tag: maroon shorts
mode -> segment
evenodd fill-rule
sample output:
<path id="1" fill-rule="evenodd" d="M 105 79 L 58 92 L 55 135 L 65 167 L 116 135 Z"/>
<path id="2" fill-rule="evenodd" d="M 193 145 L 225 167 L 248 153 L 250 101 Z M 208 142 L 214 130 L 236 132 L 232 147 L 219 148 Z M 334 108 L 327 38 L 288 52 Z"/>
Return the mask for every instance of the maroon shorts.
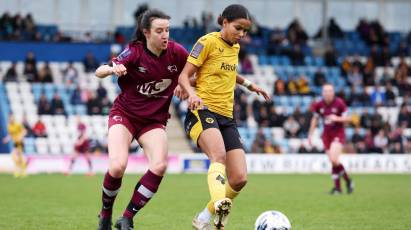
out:
<path id="1" fill-rule="evenodd" d="M 337 141 L 344 145 L 345 141 L 345 133 L 343 132 L 338 132 L 334 134 L 324 134 L 322 135 L 322 139 L 324 147 L 325 150 L 329 150 L 330 147 L 332 142 Z"/>
<path id="2" fill-rule="evenodd" d="M 112 126 L 117 124 L 121 124 L 125 126 L 137 141 L 141 135 L 153 129 L 160 128 L 165 130 L 166 126 L 166 125 L 165 121 L 164 123 L 157 121 L 135 118 L 131 118 L 127 116 L 119 110 L 113 108 L 110 112 L 109 116 L 108 129 Z"/>
<path id="3" fill-rule="evenodd" d="M 89 150 L 90 145 L 89 140 L 85 140 L 83 143 L 77 144 L 75 146 L 75 151 L 78 153 L 83 154 L 88 152 Z"/>

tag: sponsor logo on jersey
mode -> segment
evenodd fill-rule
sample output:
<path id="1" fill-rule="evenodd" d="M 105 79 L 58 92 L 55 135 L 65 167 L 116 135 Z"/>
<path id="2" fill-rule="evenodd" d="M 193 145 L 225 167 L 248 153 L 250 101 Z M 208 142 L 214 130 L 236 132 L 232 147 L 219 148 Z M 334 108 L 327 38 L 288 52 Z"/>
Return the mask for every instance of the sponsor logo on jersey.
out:
<path id="1" fill-rule="evenodd" d="M 131 50 L 128 48 L 125 49 L 118 55 L 117 60 L 120 61 L 126 58 L 131 54 Z"/>
<path id="2" fill-rule="evenodd" d="M 191 57 L 192 55 L 192 57 L 197 59 L 199 56 L 204 47 L 204 45 L 200 43 L 196 43 L 192 50 L 190 54 Z"/>
<path id="3" fill-rule="evenodd" d="M 178 70 L 176 65 L 175 65 L 169 65 L 167 68 L 171 73 L 179 71 Z"/>
<path id="4" fill-rule="evenodd" d="M 142 94 L 148 96 L 154 96 L 154 95 L 164 91 L 165 90 L 171 85 L 172 81 L 171 79 L 163 79 L 160 81 L 153 81 L 138 85 L 137 86 L 137 91 Z"/>
<path id="5" fill-rule="evenodd" d="M 137 68 L 139 72 L 144 73 L 146 73 L 147 69 L 144 67 L 141 66 Z"/>
<path id="6" fill-rule="evenodd" d="M 117 122 L 122 122 L 122 117 L 118 115 L 114 115 L 116 116 L 113 116 L 113 120 Z"/>
<path id="7" fill-rule="evenodd" d="M 235 71 L 237 70 L 237 66 L 236 64 L 232 65 L 231 65 L 227 63 L 222 62 L 220 69 L 228 71 Z"/>
<path id="8" fill-rule="evenodd" d="M 224 48 L 218 48 L 218 49 L 222 54 L 224 52 Z"/>

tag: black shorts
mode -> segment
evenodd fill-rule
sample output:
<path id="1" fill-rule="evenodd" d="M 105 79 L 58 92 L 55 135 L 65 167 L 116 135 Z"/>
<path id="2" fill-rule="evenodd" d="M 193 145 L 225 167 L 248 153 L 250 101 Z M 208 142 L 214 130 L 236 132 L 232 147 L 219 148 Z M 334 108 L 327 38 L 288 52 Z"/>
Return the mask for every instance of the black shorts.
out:
<path id="1" fill-rule="evenodd" d="M 14 147 L 20 150 L 23 150 L 24 148 L 24 143 L 20 141 L 16 142 L 14 142 Z"/>
<path id="2" fill-rule="evenodd" d="M 193 141 L 198 145 L 198 139 L 202 131 L 203 131 L 209 128 L 215 128 L 219 129 L 222 135 L 226 151 L 229 151 L 235 149 L 243 149 L 242 141 L 238 131 L 236 123 L 234 119 L 212 112 L 207 109 L 202 109 L 200 110 L 188 111 L 185 120 L 184 124 L 186 133 L 190 136 Z"/>

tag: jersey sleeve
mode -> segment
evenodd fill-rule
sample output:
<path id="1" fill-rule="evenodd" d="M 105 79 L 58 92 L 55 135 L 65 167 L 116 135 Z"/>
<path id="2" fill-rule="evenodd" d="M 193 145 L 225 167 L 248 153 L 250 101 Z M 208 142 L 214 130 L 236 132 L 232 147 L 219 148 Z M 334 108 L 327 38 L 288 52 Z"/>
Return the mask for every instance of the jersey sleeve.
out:
<path id="1" fill-rule="evenodd" d="M 319 104 L 318 102 L 314 102 L 311 104 L 311 108 L 310 109 L 314 116 L 315 117 L 319 118 L 318 117 L 320 116 L 319 109 Z"/>
<path id="2" fill-rule="evenodd" d="M 341 100 L 340 106 L 340 110 L 341 116 L 347 116 L 348 112 L 348 109 L 346 104 L 341 98 L 340 102 Z"/>
<path id="3" fill-rule="evenodd" d="M 118 56 L 112 59 L 113 65 L 118 65 L 123 64 L 124 66 L 128 66 L 131 64 L 138 52 L 136 48 L 129 45 L 118 55 Z"/>
<path id="4" fill-rule="evenodd" d="M 178 56 L 179 64 L 179 68 L 181 71 L 184 67 L 184 66 L 186 63 L 188 55 L 189 55 L 187 51 L 184 47 L 177 43 L 176 44 L 176 51 Z"/>
<path id="5" fill-rule="evenodd" d="M 190 54 L 187 60 L 190 63 L 198 67 L 199 67 L 204 63 L 208 56 L 212 48 L 213 44 L 210 38 L 205 37 L 201 37 L 194 46 L 190 53 Z"/>

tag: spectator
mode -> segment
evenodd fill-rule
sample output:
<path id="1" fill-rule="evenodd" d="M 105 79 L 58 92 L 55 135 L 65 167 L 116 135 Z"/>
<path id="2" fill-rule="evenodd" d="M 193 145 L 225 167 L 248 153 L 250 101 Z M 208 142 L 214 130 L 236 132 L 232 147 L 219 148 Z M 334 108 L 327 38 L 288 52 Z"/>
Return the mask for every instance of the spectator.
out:
<path id="1" fill-rule="evenodd" d="M 360 132 L 360 128 L 358 127 L 357 126 L 354 130 L 354 132 L 351 138 L 351 142 L 355 144 L 364 140 L 364 138 L 361 134 Z"/>
<path id="2" fill-rule="evenodd" d="M 271 33 L 270 35 L 269 42 L 267 48 L 267 54 L 270 55 L 282 55 L 284 54 L 284 50 L 288 42 L 285 36 L 284 30 L 283 30 L 279 28 L 275 28 Z"/>
<path id="3" fill-rule="evenodd" d="M 96 97 L 95 93 L 91 93 L 90 97 L 87 102 L 87 111 L 88 115 L 100 115 L 101 113 L 101 104 L 99 99 L 97 98 Z"/>
<path id="4" fill-rule="evenodd" d="M 36 82 L 45 83 L 52 83 L 53 81 L 53 76 L 48 62 L 46 62 L 42 68 L 40 70 L 38 75 L 38 79 L 36 79 Z"/>
<path id="5" fill-rule="evenodd" d="M 309 83 L 305 75 L 302 74 L 297 81 L 298 93 L 301 95 L 310 95 L 311 93 Z"/>
<path id="6" fill-rule="evenodd" d="M 328 21 L 327 32 L 329 37 L 332 38 L 343 38 L 344 36 L 344 34 L 342 30 L 338 24 L 336 22 L 334 18 L 330 18 L 329 23 Z M 325 27 L 320 27 L 319 31 L 316 33 L 315 38 L 320 38 L 322 37 L 323 29 Z"/>
<path id="7" fill-rule="evenodd" d="M 298 87 L 297 83 L 293 78 L 292 76 L 287 83 L 287 94 L 292 95 L 297 95 L 298 93 Z"/>
<path id="8" fill-rule="evenodd" d="M 324 72 L 321 69 L 317 69 L 317 70 L 314 75 L 314 85 L 318 87 L 320 87 L 327 82 L 326 79 Z"/>
<path id="9" fill-rule="evenodd" d="M 64 115 L 65 113 L 64 104 L 59 93 L 56 91 L 51 101 L 51 113 L 57 115 Z"/>
<path id="10" fill-rule="evenodd" d="M 41 121 L 40 117 L 33 127 L 33 132 L 35 137 L 47 137 L 47 132 L 46 127 L 42 120 Z"/>
<path id="11" fill-rule="evenodd" d="M 285 118 L 283 115 L 276 112 L 276 109 L 274 105 L 271 105 L 269 108 L 269 127 L 282 127 L 284 122 Z"/>
<path id="12" fill-rule="evenodd" d="M 82 91 L 79 85 L 76 85 L 76 87 L 73 91 L 70 98 L 70 103 L 74 105 L 79 105 L 84 103 L 84 101 L 83 101 L 81 96 L 82 92 Z"/>
<path id="13" fill-rule="evenodd" d="M 265 135 L 264 136 L 264 132 L 263 128 L 259 128 L 257 132 L 251 148 L 252 153 L 263 153 L 264 151 L 264 147 L 266 139 L 267 139 Z"/>
<path id="14" fill-rule="evenodd" d="M 78 82 L 78 71 L 74 66 L 72 61 L 71 60 L 68 64 L 68 66 L 62 71 L 63 75 L 63 82 L 68 85 L 75 84 L 79 83 Z"/>
<path id="15" fill-rule="evenodd" d="M 23 113 L 22 124 L 26 131 L 26 136 L 24 137 L 33 137 L 33 131 L 27 119 L 27 115 L 25 113 L 24 115 Z"/>
<path id="16" fill-rule="evenodd" d="M 303 144 L 305 143 L 301 143 L 297 151 L 297 153 L 302 154 L 306 154 L 311 152 L 306 148 L 307 147 Z"/>
<path id="17" fill-rule="evenodd" d="M 386 103 L 386 97 L 385 92 L 381 89 L 379 85 L 376 85 L 374 89 L 371 93 L 370 96 L 372 105 L 378 106 L 385 105 Z"/>
<path id="18" fill-rule="evenodd" d="M 386 105 L 389 106 L 396 106 L 396 96 L 393 90 L 392 84 L 389 81 L 386 85 L 385 95 L 386 101 Z"/>
<path id="19" fill-rule="evenodd" d="M 84 69 L 86 73 L 90 73 L 95 71 L 99 65 L 98 61 L 97 60 L 94 56 L 93 53 L 89 52 L 88 52 L 83 60 Z"/>
<path id="20" fill-rule="evenodd" d="M 285 131 L 287 139 L 288 138 L 296 138 L 298 135 L 299 129 L 300 131 L 300 126 L 296 120 L 295 120 L 293 116 L 289 116 L 285 122 L 284 121 L 283 127 Z"/>
<path id="21" fill-rule="evenodd" d="M 373 58 L 368 57 L 365 65 L 363 69 L 363 85 L 367 86 L 371 86 L 374 85 L 375 79 L 375 65 L 372 59 Z"/>
<path id="22" fill-rule="evenodd" d="M 36 71 L 37 73 L 37 62 L 35 56 L 33 52 L 28 52 L 26 55 L 25 63 L 24 68 L 25 69 L 26 69 L 28 64 L 31 64 L 34 68 Z"/>
<path id="23" fill-rule="evenodd" d="M 301 45 L 297 44 L 294 44 L 291 51 L 290 50 L 289 58 L 291 59 L 292 65 L 297 66 L 303 66 L 304 64 L 304 54 L 303 54 L 301 49 Z"/>
<path id="24" fill-rule="evenodd" d="M 279 79 L 276 80 L 274 84 L 274 95 L 285 95 L 287 94 L 286 85 L 284 81 L 285 80 L 283 80 L 279 78 Z"/>
<path id="25" fill-rule="evenodd" d="M 325 66 L 326 65 L 328 67 L 333 67 L 338 65 L 337 61 L 337 57 L 338 57 L 337 53 L 334 47 L 329 45 L 324 55 Z"/>
<path id="26" fill-rule="evenodd" d="M 363 112 L 361 116 L 360 121 L 361 127 L 366 128 L 370 128 L 371 126 L 371 118 L 372 118 L 370 114 L 369 113 L 367 108 L 364 108 Z"/>
<path id="27" fill-rule="evenodd" d="M 241 69 L 241 73 L 244 74 L 252 74 L 254 73 L 254 69 L 250 58 L 248 54 L 244 51 L 240 51 L 239 56 Z"/>
<path id="28" fill-rule="evenodd" d="M 101 82 L 101 80 L 98 85 L 98 87 L 96 91 L 97 95 L 97 98 L 101 100 L 103 98 L 107 96 L 107 91 L 103 86 Z"/>
<path id="29" fill-rule="evenodd" d="M 32 65 L 34 64 L 29 63 L 27 64 L 26 65 L 23 74 L 25 78 L 28 82 L 35 82 L 38 78 L 38 74 L 36 68 Z"/>
<path id="30" fill-rule="evenodd" d="M 6 72 L 6 74 L 4 76 L 3 81 L 6 82 L 17 82 L 18 80 L 18 76 L 16 68 L 16 64 L 14 61 L 12 64 Z"/>
<path id="31" fill-rule="evenodd" d="M 305 44 L 308 39 L 308 35 L 307 34 L 303 28 L 300 23 L 297 19 L 296 19 L 291 22 L 286 31 L 287 31 L 287 37 L 291 44 Z"/>
<path id="32" fill-rule="evenodd" d="M 108 115 L 112 106 L 112 104 L 107 96 L 106 96 L 101 99 L 101 114 L 104 115 Z"/>
<path id="33" fill-rule="evenodd" d="M 257 119 L 257 123 L 258 123 L 260 127 L 268 127 L 269 125 L 269 117 L 267 112 L 267 108 L 264 106 L 260 106 L 259 111 L 259 117 Z"/>
<path id="34" fill-rule="evenodd" d="M 398 115 L 397 122 L 397 126 L 404 126 L 410 128 L 411 128 L 411 113 L 409 111 L 407 106 L 406 105 L 402 105 L 400 109 L 400 111 Z"/>
<path id="35" fill-rule="evenodd" d="M 361 88 L 363 84 L 363 77 L 361 71 L 360 73 L 360 68 L 357 66 L 353 66 L 351 70 L 348 75 L 348 81 L 349 85 Z"/>
<path id="36" fill-rule="evenodd" d="M 41 115 L 51 114 L 51 106 L 47 98 L 43 92 L 41 96 L 40 97 L 38 104 L 38 113 Z"/>
<path id="37" fill-rule="evenodd" d="M 378 134 L 374 137 L 374 141 L 375 151 L 378 153 L 388 153 L 388 139 L 385 134 L 384 131 L 385 130 L 379 130 Z"/>

